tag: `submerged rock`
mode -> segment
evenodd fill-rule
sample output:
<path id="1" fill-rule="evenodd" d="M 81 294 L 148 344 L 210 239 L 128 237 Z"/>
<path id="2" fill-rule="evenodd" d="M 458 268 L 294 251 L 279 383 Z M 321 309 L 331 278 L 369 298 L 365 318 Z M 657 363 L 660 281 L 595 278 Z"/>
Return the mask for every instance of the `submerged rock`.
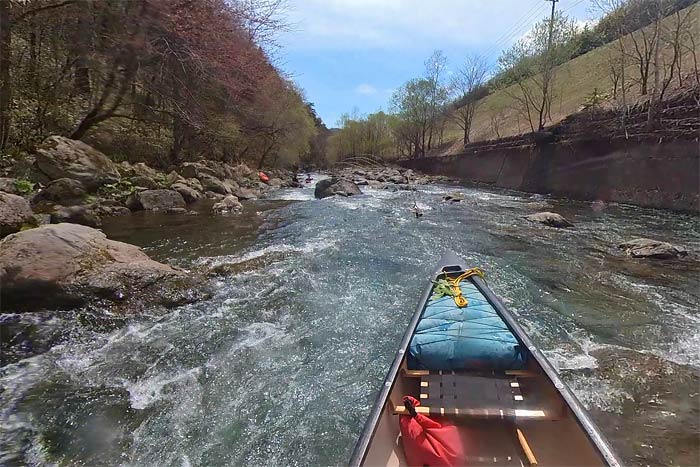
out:
<path id="1" fill-rule="evenodd" d="M 12 194 L 0 192 L 0 237 L 2 237 L 17 232 L 26 224 L 34 224 L 34 219 L 32 210 L 27 200 L 20 196 Z"/>
<path id="2" fill-rule="evenodd" d="M 36 150 L 36 167 L 51 180 L 66 178 L 78 180 L 89 190 L 95 189 L 105 184 L 115 183 L 120 180 L 120 174 L 116 166 L 106 155 L 81 141 L 73 140 L 59 136 L 51 136 Z"/>
<path id="3" fill-rule="evenodd" d="M 461 202 L 465 200 L 465 195 L 462 193 L 456 192 L 445 195 L 443 198 L 444 201 L 453 202 Z"/>
<path id="4" fill-rule="evenodd" d="M 645 238 L 636 238 L 618 245 L 618 248 L 624 249 L 626 254 L 635 258 L 643 258 L 666 259 L 682 257 L 687 255 L 687 250 L 669 243 Z"/>
<path id="5" fill-rule="evenodd" d="M 531 221 L 540 223 L 551 227 L 560 228 L 564 228 L 573 227 L 573 224 L 565 218 L 559 214 L 551 212 L 542 212 L 538 213 L 525 216 L 526 219 Z"/>
<path id="6" fill-rule="evenodd" d="M 201 284 L 197 277 L 192 277 L 183 270 L 152 260 L 136 246 L 110 240 L 101 231 L 82 225 L 64 223 L 43 226 L 11 235 L 0 241 L 0 302 L 3 311 L 34 311 L 44 309 L 68 309 L 98 302 L 102 305 L 123 305 L 122 313 L 131 314 L 154 305 L 173 306 L 193 301 L 198 298 Z"/>
<path id="7" fill-rule="evenodd" d="M 343 196 L 350 196 L 362 194 L 362 193 L 358 186 L 352 182 L 348 180 L 339 179 L 334 177 L 334 178 L 319 181 L 316 185 L 314 194 L 317 199 L 320 199 L 336 195 Z"/>

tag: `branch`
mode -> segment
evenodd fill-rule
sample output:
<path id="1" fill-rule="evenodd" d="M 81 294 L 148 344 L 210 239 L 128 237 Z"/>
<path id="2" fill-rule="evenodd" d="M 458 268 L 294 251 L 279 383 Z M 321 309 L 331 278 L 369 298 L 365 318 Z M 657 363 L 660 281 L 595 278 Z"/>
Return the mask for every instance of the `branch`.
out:
<path id="1" fill-rule="evenodd" d="M 13 20 L 15 22 L 19 22 L 31 16 L 33 16 L 44 11 L 46 11 L 59 8 L 76 3 L 76 0 L 66 0 L 60 3 L 48 5 L 34 9 L 35 10 L 30 10 L 22 14 Z"/>

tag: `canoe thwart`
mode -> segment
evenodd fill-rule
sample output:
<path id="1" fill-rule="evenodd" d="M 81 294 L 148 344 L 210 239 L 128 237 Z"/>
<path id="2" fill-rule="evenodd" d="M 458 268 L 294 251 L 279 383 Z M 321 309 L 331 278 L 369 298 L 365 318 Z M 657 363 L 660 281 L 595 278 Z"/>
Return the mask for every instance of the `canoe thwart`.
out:
<path id="1" fill-rule="evenodd" d="M 518 428 L 516 430 L 519 442 L 527 458 L 530 465 L 535 466 L 539 464 L 529 444 L 522 431 Z"/>

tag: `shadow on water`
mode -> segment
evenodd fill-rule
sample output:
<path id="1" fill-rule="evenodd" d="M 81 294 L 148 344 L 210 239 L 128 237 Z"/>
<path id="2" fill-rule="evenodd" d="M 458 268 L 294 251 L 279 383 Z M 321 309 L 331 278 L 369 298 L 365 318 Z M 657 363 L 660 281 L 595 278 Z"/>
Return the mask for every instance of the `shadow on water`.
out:
<path id="1" fill-rule="evenodd" d="M 142 214 L 108 220 L 104 229 L 111 238 L 140 245 L 154 258 L 187 267 L 213 267 L 216 290 L 212 299 L 177 309 L 164 317 L 135 320 L 109 333 L 80 327 L 48 352 L 2 368 L 1 464 L 174 465 L 334 465 L 346 462 L 432 267 L 445 249 L 454 249 L 474 265 L 483 267 L 494 290 L 506 301 L 591 412 L 628 465 L 699 465 L 697 437 L 700 327 L 697 259 L 650 263 L 623 257 L 615 245 L 634 236 L 664 239 L 700 252 L 700 222 L 694 217 L 618 205 L 607 206 L 468 189 L 464 203 L 441 203 L 442 194 L 455 188 L 429 186 L 418 193 L 425 215 L 417 220 L 409 214 L 414 200 L 409 193 L 369 190 L 359 197 L 312 200 L 308 189 L 282 192 L 279 199 L 248 203 L 242 216 L 212 216 L 203 205 L 198 216 Z M 559 230 L 528 223 L 522 217 L 533 211 L 533 200 L 572 219 L 575 229 Z"/>

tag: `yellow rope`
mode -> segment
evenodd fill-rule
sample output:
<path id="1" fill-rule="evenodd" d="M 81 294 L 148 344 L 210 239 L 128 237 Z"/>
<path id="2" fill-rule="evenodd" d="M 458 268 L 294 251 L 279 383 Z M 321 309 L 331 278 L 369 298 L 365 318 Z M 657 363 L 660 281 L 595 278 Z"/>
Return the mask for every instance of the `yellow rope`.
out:
<path id="1" fill-rule="evenodd" d="M 484 272 L 479 268 L 472 268 L 467 270 L 459 276 L 452 279 L 446 276 L 446 279 L 452 288 L 453 292 L 453 298 L 456 305 L 461 308 L 468 306 L 468 301 L 462 294 L 461 289 L 459 285 L 461 281 L 468 278 L 472 276 L 478 276 L 484 279 Z"/>

